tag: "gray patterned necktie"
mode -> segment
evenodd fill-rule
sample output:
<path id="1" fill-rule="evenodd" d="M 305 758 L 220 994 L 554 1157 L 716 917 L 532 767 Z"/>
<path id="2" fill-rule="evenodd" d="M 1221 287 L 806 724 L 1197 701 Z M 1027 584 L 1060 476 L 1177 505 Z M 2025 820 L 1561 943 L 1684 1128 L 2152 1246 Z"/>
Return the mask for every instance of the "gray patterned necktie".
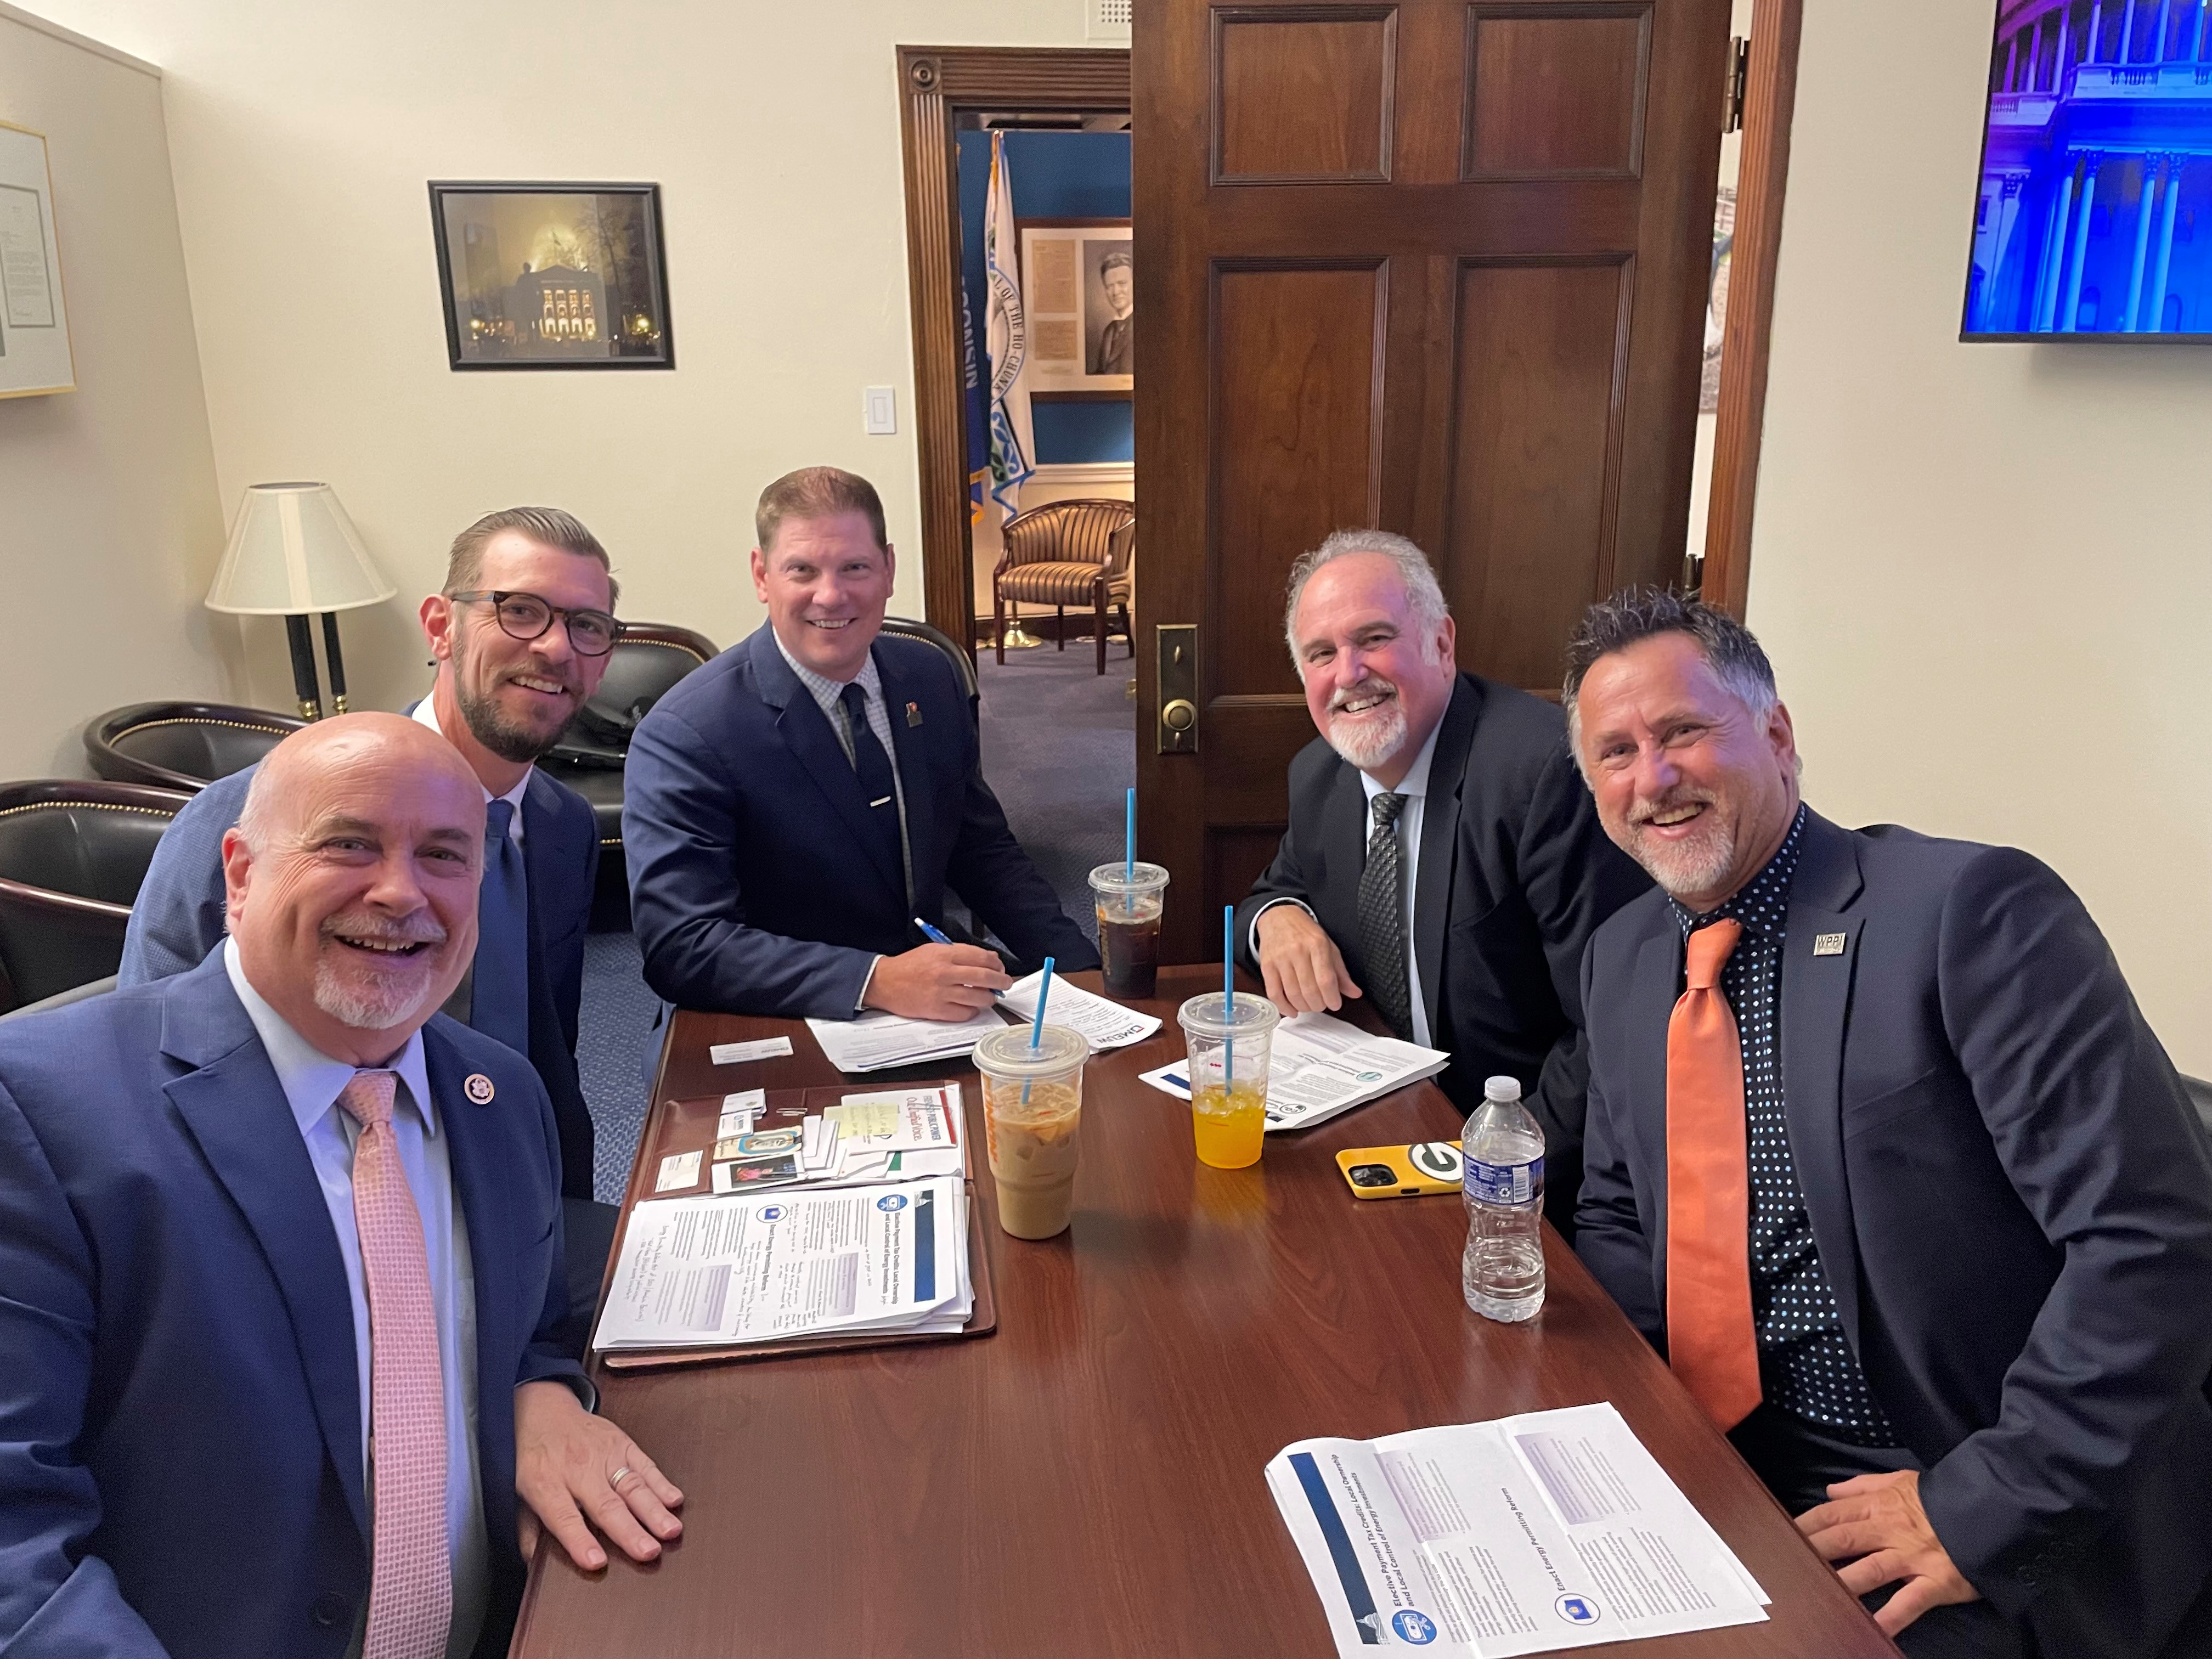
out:
<path id="1" fill-rule="evenodd" d="M 1411 1024 L 1405 941 L 1402 860 L 1396 825 L 1407 797 L 1383 792 L 1371 800 L 1372 828 L 1358 891 L 1359 941 L 1365 982 L 1363 988 L 1397 1036 L 1410 1038 Z"/>

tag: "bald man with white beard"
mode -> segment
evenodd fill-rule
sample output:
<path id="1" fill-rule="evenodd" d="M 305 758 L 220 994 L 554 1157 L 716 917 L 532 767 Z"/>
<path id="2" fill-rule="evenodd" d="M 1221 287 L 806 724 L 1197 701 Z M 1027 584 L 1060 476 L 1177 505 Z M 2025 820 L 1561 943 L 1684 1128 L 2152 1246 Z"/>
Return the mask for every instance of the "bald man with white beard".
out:
<path id="1" fill-rule="evenodd" d="M 1583 945 L 1601 922 L 1650 883 L 1606 838 L 1574 766 L 1559 709 L 1520 690 L 1457 669 L 1455 625 L 1428 560 L 1410 540 L 1382 531 L 1340 531 L 1297 562 L 1291 572 L 1285 633 L 1319 735 L 1291 763 L 1289 825 L 1276 857 L 1237 912 L 1240 959 L 1263 975 L 1267 996 L 1287 1012 L 1340 1012 L 1353 999 L 1372 1006 L 1397 1036 L 1453 1054 L 1439 1083 L 1463 1112 L 1479 1104 L 1486 1075 L 1516 1076 L 1547 1137 L 1547 1218 L 1570 1237 L 1579 1179 L 1586 1069 L 1578 974 Z"/>

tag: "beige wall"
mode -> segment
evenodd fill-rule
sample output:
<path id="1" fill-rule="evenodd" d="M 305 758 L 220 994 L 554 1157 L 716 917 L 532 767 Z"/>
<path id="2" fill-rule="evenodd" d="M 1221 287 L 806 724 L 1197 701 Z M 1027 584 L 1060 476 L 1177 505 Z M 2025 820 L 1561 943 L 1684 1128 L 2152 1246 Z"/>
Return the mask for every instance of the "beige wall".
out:
<path id="1" fill-rule="evenodd" d="M 161 81 L 147 68 L 57 34 L 0 6 L 0 118 L 46 133 L 78 391 L 0 401 L 0 575 L 12 624 L 1 678 L 9 718 L 0 724 L 0 778 L 82 774 L 79 731 L 88 718 L 123 702 L 170 696 L 224 696 L 228 690 L 216 641 L 234 643 L 234 629 L 198 606 L 222 546 L 222 528 L 162 117 Z"/>
<path id="2" fill-rule="evenodd" d="M 1976 185 L 1990 7 L 1910 0 L 1814 0 L 1807 7 L 1751 576 L 1749 619 L 1772 653 L 1804 747 L 1808 799 L 1842 822 L 1899 821 L 1933 833 L 2016 843 L 2045 859 L 2075 886 L 2110 938 L 2150 1021 L 2184 1069 L 2212 1076 L 2212 765 L 2207 759 L 2212 640 L 2212 349 L 2169 346 L 1960 344 L 1956 341 Z"/>
<path id="3" fill-rule="evenodd" d="M 726 645 L 761 616 L 743 567 L 752 501 L 767 479 L 799 465 L 829 461 L 867 473 L 882 489 L 902 562 L 897 607 L 921 614 L 920 544 L 895 46 L 899 42 L 1082 45 L 1081 0 L 840 0 L 835 7 L 548 3 L 525 9 L 467 0 L 337 6 L 275 0 L 37 0 L 45 12 L 162 65 L 177 189 L 224 511 L 255 481 L 310 477 L 331 481 L 403 599 L 344 621 L 356 706 L 392 705 L 414 692 L 424 673 L 412 602 L 440 580 L 445 544 L 481 512 L 528 500 L 579 512 L 615 553 L 628 616 L 687 623 Z M 431 178 L 656 180 L 662 185 L 678 369 L 672 373 L 454 374 L 447 367 L 425 181 Z M 280 623 L 251 622 L 252 691 L 272 707 L 289 702 Z M 863 435 L 861 389 L 897 387 L 898 435 Z"/>

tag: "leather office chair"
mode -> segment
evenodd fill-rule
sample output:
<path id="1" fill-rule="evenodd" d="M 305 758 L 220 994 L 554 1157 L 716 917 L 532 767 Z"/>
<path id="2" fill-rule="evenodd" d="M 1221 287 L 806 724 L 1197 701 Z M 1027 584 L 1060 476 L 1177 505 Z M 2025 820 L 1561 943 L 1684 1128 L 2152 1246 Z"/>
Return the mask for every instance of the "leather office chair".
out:
<path id="1" fill-rule="evenodd" d="M 557 745 L 539 763 L 553 775 L 583 795 L 593 808 L 602 853 L 591 925 L 599 930 L 617 929 L 628 924 L 627 872 L 622 852 L 623 772 L 631 732 L 640 720 L 677 682 L 719 653 L 717 646 L 700 633 L 673 624 L 629 622 L 611 654 L 599 689 L 572 720 Z"/>
<path id="2" fill-rule="evenodd" d="M 934 647 L 951 662 L 957 678 L 969 702 L 972 714 L 978 714 L 980 707 L 980 684 L 974 662 L 968 652 L 949 636 L 925 622 L 886 615 L 882 626 L 882 633 L 921 641 Z"/>
<path id="3" fill-rule="evenodd" d="M 90 766 L 100 778 L 192 793 L 216 780 L 252 765 L 305 721 L 264 709 L 191 702 L 161 702 L 129 705 L 98 717 L 85 727 L 82 741 Z"/>
<path id="4" fill-rule="evenodd" d="M 998 632 L 997 661 L 1003 665 L 1006 602 L 1012 601 L 1054 605 L 1059 623 L 1059 649 L 1066 649 L 1066 608 L 1072 604 L 1093 608 L 1097 674 L 1105 673 L 1109 605 L 1119 610 L 1122 631 L 1133 658 L 1133 633 L 1129 615 L 1135 526 L 1135 505 L 1123 500 L 1075 499 L 1048 503 L 1016 514 L 1001 529 L 1004 550 L 994 573 L 994 613 Z"/>
<path id="5" fill-rule="evenodd" d="M 161 835 L 190 797 L 185 793 L 112 781 L 45 780 L 0 785 L 0 1010 L 42 1000 L 118 972 L 129 914 Z"/>

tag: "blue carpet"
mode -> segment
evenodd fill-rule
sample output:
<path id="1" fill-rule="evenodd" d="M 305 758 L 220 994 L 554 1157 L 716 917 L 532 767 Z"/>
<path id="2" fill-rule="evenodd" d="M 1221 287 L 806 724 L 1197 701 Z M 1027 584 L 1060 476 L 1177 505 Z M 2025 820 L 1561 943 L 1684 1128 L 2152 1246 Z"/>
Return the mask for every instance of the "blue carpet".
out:
<path id="1" fill-rule="evenodd" d="M 1090 869 L 1121 855 L 1124 796 L 1134 776 L 1134 705 L 1125 692 L 1132 671 L 1124 645 L 1110 644 L 1107 674 L 1095 675 L 1095 651 L 1072 640 L 1065 653 L 1049 646 L 1010 653 L 1003 669 L 985 652 L 981 664 L 981 745 L 984 773 L 1018 837 L 1059 896 L 1064 909 L 1095 942 L 1097 928 L 1086 881 Z M 579 1052 L 580 1082 L 596 1127 L 595 1193 L 603 1202 L 619 1201 L 643 1127 L 657 1000 L 642 980 L 641 957 L 633 935 L 625 931 L 589 934 L 586 945 Z"/>

